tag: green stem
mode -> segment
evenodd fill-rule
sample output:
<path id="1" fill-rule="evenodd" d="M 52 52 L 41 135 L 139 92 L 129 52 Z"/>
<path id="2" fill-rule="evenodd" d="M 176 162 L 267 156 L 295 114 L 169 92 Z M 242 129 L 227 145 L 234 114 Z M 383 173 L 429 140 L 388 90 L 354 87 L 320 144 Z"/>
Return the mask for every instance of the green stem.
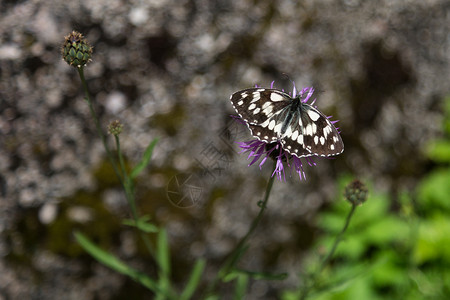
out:
<path id="1" fill-rule="evenodd" d="M 138 213 L 135 200 L 134 193 L 133 183 L 126 170 L 123 156 L 121 150 L 120 144 L 120 140 L 118 135 L 114 135 L 115 139 L 116 147 L 120 165 L 123 176 L 124 176 L 123 181 L 123 185 L 128 203 L 131 209 L 133 219 L 137 226 L 138 220 Z M 150 254 L 154 257 L 155 252 L 151 243 L 147 235 L 145 235 L 142 231 L 138 230 L 143 241 L 146 247 Z"/>
<path id="2" fill-rule="evenodd" d="M 84 75 L 84 71 L 83 67 L 78 67 L 77 69 L 80 77 L 85 95 L 85 100 L 87 103 L 92 117 L 93 117 L 97 132 L 101 139 L 104 147 L 106 151 L 108 157 L 118 178 L 122 185 L 124 184 L 123 179 L 120 172 L 119 171 L 117 165 L 107 144 L 105 135 L 102 130 L 101 127 L 100 123 L 91 101 L 86 81 Z"/>
<path id="3" fill-rule="evenodd" d="M 268 182 L 263 200 L 258 202 L 260 209 L 259 213 L 253 221 L 248 231 L 244 237 L 243 237 L 224 263 L 218 274 L 211 284 L 208 289 L 207 295 L 210 295 L 214 290 L 217 284 L 219 279 L 223 279 L 235 266 L 241 257 L 244 249 L 248 240 L 255 230 L 262 218 L 264 212 L 266 208 L 270 193 L 274 182 L 275 176 L 271 176 Z M 274 171 L 276 166 L 276 161 L 274 164 Z"/>
<path id="4" fill-rule="evenodd" d="M 138 215 L 131 181 L 127 174 L 124 163 L 123 156 L 120 149 L 120 142 L 118 138 L 116 138 L 116 144 L 119 157 L 119 161 L 121 166 L 121 173 L 118 167 L 108 146 L 106 141 L 106 137 L 101 128 L 100 123 L 91 101 L 86 81 L 84 75 L 84 71 L 83 67 L 77 68 L 82 84 L 85 95 L 85 101 L 87 102 L 89 109 L 94 121 L 98 134 L 100 137 L 108 157 L 113 167 L 114 171 L 118 178 L 125 191 L 126 197 L 131 209 L 133 218 L 138 223 Z M 154 251 L 150 241 L 148 237 L 141 232 L 141 236 L 149 252 L 154 256 Z"/>
<path id="5" fill-rule="evenodd" d="M 332 247 L 330 251 L 314 274 L 311 275 L 311 284 L 307 284 L 304 288 L 301 295 L 300 299 L 302 300 L 306 299 L 308 295 L 312 288 L 316 285 L 318 277 L 325 267 L 329 264 L 339 244 L 342 240 L 343 236 L 349 225 L 352 217 L 356 209 L 357 205 L 352 204 L 351 210 L 347 216 L 345 224 L 343 228 L 340 232 L 336 237 Z"/>
<path id="6" fill-rule="evenodd" d="M 116 162 L 113 158 L 113 156 L 108 146 L 106 141 L 106 137 L 101 128 L 99 120 L 93 106 L 89 93 L 86 81 L 84 76 L 84 72 L 83 67 L 77 68 L 82 84 L 85 95 L 85 100 L 87 103 L 92 117 L 93 117 L 97 132 L 101 139 L 106 152 L 108 157 L 119 180 L 125 191 L 126 197 L 131 209 L 132 215 L 134 220 L 137 225 L 138 219 L 138 215 L 134 193 L 133 183 L 131 178 L 129 177 L 125 167 L 123 156 L 121 152 L 119 136 L 115 135 L 115 139 L 119 160 L 121 171 L 120 172 Z M 143 233 L 142 231 L 138 230 L 143 241 L 150 254 L 155 258 L 155 252 L 148 236 Z M 174 299 L 171 295 L 169 298 Z"/>
<path id="7" fill-rule="evenodd" d="M 126 169 L 120 145 L 120 140 L 118 135 L 114 135 L 116 146 L 118 156 L 121 169 L 123 176 L 124 190 L 125 188 L 126 197 L 129 203 L 132 213 L 133 218 L 137 223 L 138 215 L 134 198 L 133 187 L 132 182 L 129 177 Z"/>

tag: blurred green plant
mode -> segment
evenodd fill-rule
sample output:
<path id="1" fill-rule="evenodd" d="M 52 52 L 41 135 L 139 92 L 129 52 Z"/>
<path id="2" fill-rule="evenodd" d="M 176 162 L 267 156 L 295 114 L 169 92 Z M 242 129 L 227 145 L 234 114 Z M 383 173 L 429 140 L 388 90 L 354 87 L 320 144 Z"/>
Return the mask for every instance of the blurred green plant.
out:
<path id="1" fill-rule="evenodd" d="M 426 155 L 436 166 L 422 178 L 415 191 L 403 191 L 396 199 L 379 191 L 370 191 L 370 200 L 355 215 L 346 233 L 344 242 L 340 245 L 330 265 L 326 267 L 317 280 L 317 285 L 308 299 L 332 300 L 349 299 L 447 299 L 450 294 L 450 98 L 446 98 L 443 129 L 443 137 L 431 143 L 425 150 Z M 324 248 L 330 248 L 333 242 L 333 238 L 341 228 L 348 210 L 348 205 L 343 201 L 336 201 L 327 211 L 320 214 L 317 225 L 324 235 L 317 240 L 314 253 L 322 253 Z M 305 269 L 300 275 L 302 282 L 319 267 L 320 257 L 313 255 L 314 259 L 309 259 Z M 285 300 L 301 299 L 302 283 L 297 290 L 283 291 L 281 298 Z M 344 187 L 349 178 L 342 178 L 340 186 Z M 399 209 L 394 209 L 394 201 L 397 200 Z"/>

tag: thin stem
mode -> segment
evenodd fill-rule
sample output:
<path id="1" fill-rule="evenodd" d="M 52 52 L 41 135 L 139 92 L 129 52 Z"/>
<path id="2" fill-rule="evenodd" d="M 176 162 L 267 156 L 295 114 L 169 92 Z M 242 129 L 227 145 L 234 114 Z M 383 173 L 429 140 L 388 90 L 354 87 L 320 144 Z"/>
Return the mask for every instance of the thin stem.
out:
<path id="1" fill-rule="evenodd" d="M 320 268 L 319 269 L 319 273 L 321 272 L 330 261 L 336 250 L 339 243 L 341 242 L 342 238 L 350 223 L 350 221 L 355 211 L 357 206 L 353 203 L 350 211 L 348 215 L 347 214 L 346 222 L 343 228 L 336 238 L 333 245 L 331 250 L 327 256 L 323 261 Z"/>
<path id="2" fill-rule="evenodd" d="M 80 77 L 85 95 L 85 100 L 87 103 L 92 117 L 93 117 L 97 132 L 101 139 L 104 147 L 106 151 L 108 157 L 118 178 L 122 185 L 124 184 L 123 179 L 120 172 L 119 171 L 115 161 L 113 158 L 112 154 L 107 144 L 105 135 L 102 130 L 101 127 L 100 123 L 91 101 L 86 81 L 84 75 L 84 71 L 83 67 L 78 67 L 77 69 Z"/>
<path id="3" fill-rule="evenodd" d="M 258 202 L 260 209 L 259 213 L 253 221 L 248 231 L 244 237 L 240 241 L 224 263 L 218 274 L 211 284 L 208 289 L 207 295 L 210 295 L 214 290 L 217 284 L 219 279 L 223 279 L 235 266 L 241 257 L 243 253 L 243 249 L 245 248 L 246 244 L 250 237 L 253 233 L 261 220 L 264 212 L 267 206 L 267 204 L 272 188 L 274 182 L 275 176 L 271 176 L 268 182 L 263 200 Z M 276 166 L 276 161 L 274 164 L 273 170 L 275 170 Z M 272 170 L 271 174 L 273 174 Z"/>
<path id="4" fill-rule="evenodd" d="M 121 166 L 121 173 L 118 167 L 106 142 L 106 137 L 101 128 L 100 123 L 91 101 L 86 81 L 84 75 L 84 71 L 83 67 L 77 68 L 82 84 L 85 95 L 85 100 L 87 103 L 92 117 L 93 117 L 97 132 L 101 139 L 106 152 L 108 157 L 119 180 L 125 191 L 126 197 L 131 209 L 133 218 L 137 225 L 138 219 L 138 215 L 131 181 L 127 174 L 124 163 L 122 154 L 120 148 L 120 142 L 117 136 L 116 139 L 116 144 L 119 157 L 119 161 Z M 153 257 L 154 255 L 154 251 L 150 241 L 148 237 L 140 231 L 139 231 L 142 238 L 146 247 Z"/>
<path id="5" fill-rule="evenodd" d="M 260 210 L 257 216 L 253 221 L 249 230 L 245 236 L 241 240 L 231 255 L 228 262 L 225 263 L 225 268 L 223 268 L 223 272 L 226 274 L 232 269 L 233 269 L 237 262 L 240 257 L 239 253 L 240 254 L 245 246 L 248 240 L 255 230 L 257 226 L 261 220 L 266 207 L 271 190 L 274 182 L 275 176 L 271 176 L 268 182 L 266 189 L 265 195 L 263 200 L 258 203 Z"/>
<path id="6" fill-rule="evenodd" d="M 336 237 L 332 247 L 330 251 L 314 274 L 311 275 L 311 284 L 307 284 L 304 288 L 301 295 L 300 299 L 302 300 L 306 299 L 308 295 L 311 290 L 317 284 L 317 279 L 324 268 L 328 265 L 332 258 L 339 244 L 342 240 L 343 236 L 349 225 L 352 217 L 356 209 L 357 205 L 352 204 L 351 210 L 347 216 L 345 224 L 343 228 L 340 232 Z"/>
<path id="7" fill-rule="evenodd" d="M 133 183 L 128 174 L 126 170 L 124 161 L 120 145 L 120 140 L 118 135 L 114 135 L 116 144 L 117 152 L 119 159 L 120 166 L 124 177 L 123 180 L 123 185 L 128 203 L 131 209 L 132 216 L 137 227 L 138 219 L 138 213 L 135 199 L 133 189 Z M 155 252 L 151 243 L 147 235 L 146 235 L 140 230 L 138 230 L 141 237 L 147 249 L 152 256 L 154 256 Z"/>
<path id="8" fill-rule="evenodd" d="M 118 156 L 121 169 L 123 176 L 124 190 L 125 188 L 126 197 L 129 203 L 132 213 L 133 218 L 137 223 L 138 215 L 134 199 L 133 186 L 131 181 L 126 170 L 124 161 L 120 145 L 120 139 L 118 135 L 114 135 L 116 146 Z"/>

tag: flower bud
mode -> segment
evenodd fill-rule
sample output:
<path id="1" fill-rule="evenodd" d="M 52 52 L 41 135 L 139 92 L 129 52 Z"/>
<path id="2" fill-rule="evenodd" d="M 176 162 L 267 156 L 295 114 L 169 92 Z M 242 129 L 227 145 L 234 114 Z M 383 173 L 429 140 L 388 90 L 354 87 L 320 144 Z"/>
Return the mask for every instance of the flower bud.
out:
<path id="1" fill-rule="evenodd" d="M 368 190 L 365 185 L 361 181 L 357 180 L 354 180 L 346 186 L 344 193 L 345 198 L 354 205 L 359 205 L 365 202 L 367 198 L 368 194 Z"/>
<path id="2" fill-rule="evenodd" d="M 74 31 L 65 37 L 65 41 L 63 45 L 61 50 L 63 59 L 70 65 L 79 68 L 86 65 L 91 60 L 91 56 L 93 51 L 93 47 L 88 44 L 81 33 Z"/>
<path id="3" fill-rule="evenodd" d="M 121 121 L 115 120 L 109 124 L 108 129 L 109 134 L 111 134 L 116 136 L 118 135 L 122 132 L 123 126 L 120 122 Z"/>

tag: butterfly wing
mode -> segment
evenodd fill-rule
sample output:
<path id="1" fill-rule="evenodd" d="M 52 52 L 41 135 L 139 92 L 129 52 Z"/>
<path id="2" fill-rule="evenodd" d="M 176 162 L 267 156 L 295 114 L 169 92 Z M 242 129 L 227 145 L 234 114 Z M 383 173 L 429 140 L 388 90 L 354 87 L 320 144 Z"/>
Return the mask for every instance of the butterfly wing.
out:
<path id="1" fill-rule="evenodd" d="M 291 154 L 298 157 L 317 156 L 327 157 L 337 155 L 342 153 L 344 149 L 344 145 L 338 131 L 327 117 L 314 107 L 303 102 L 294 113 L 292 118 L 284 135 L 280 140 L 283 148 Z"/>
<path id="2" fill-rule="evenodd" d="M 278 130 L 281 129 L 281 124 L 287 113 L 292 100 L 292 98 L 287 94 L 277 90 L 260 88 L 253 88 L 239 91 L 231 95 L 230 100 L 234 108 L 241 118 L 245 121 L 253 136 L 262 141 L 270 143 L 279 140 L 281 136 L 279 134 Z"/>
<path id="3" fill-rule="evenodd" d="M 304 103 L 293 103 L 301 99 L 294 99 L 287 94 L 276 89 L 251 88 L 234 93 L 230 99 L 236 111 L 239 115 L 246 123 L 252 135 L 259 140 L 269 143 L 279 141 L 287 152 L 298 157 L 319 156 L 327 157 L 337 155 L 343 152 L 344 146 L 341 138 L 337 130 L 327 117 L 311 105 Z"/>

